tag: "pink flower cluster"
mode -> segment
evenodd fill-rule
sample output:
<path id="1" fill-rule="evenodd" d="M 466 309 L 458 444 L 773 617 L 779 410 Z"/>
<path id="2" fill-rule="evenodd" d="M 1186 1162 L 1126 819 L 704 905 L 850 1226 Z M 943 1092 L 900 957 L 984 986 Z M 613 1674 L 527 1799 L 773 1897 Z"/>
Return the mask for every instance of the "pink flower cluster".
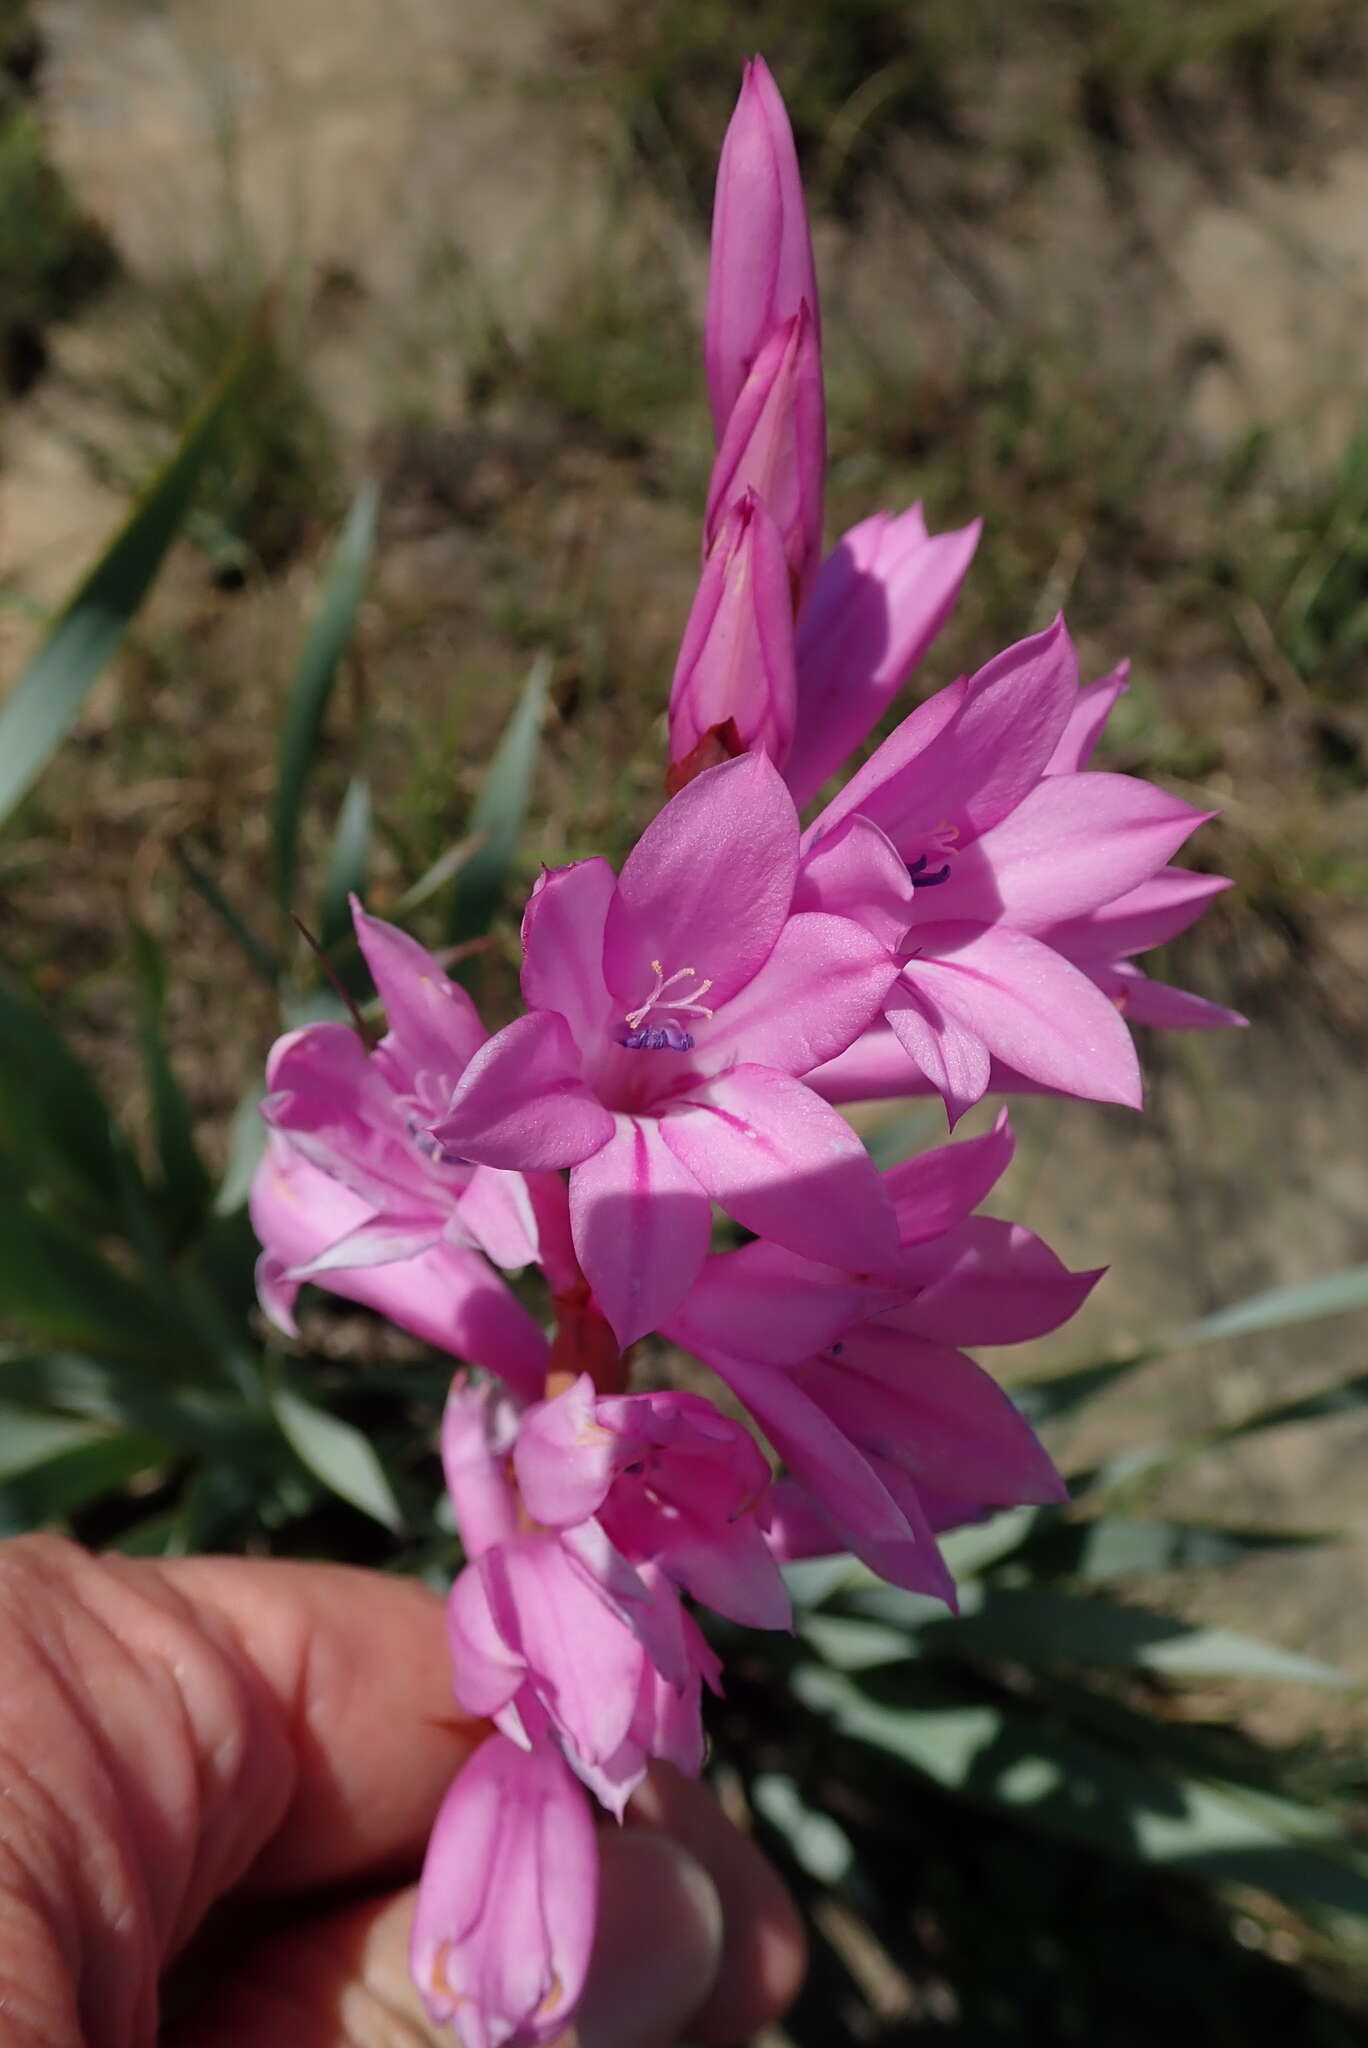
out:
<path id="1" fill-rule="evenodd" d="M 431 1840 L 413 1938 L 413 1967 L 428 2008 L 470 2048 L 548 2041 L 573 2015 L 593 1945 L 596 1847 L 587 1794 L 618 1817 L 653 1757 L 697 1774 L 705 1752 L 700 1704 L 721 1674 L 694 1607 L 761 1629 L 789 1625 L 784 1560 L 850 1549 L 891 1583 L 954 1602 L 936 1533 L 1001 1506 L 1062 1498 L 1052 1463 L 1011 1401 L 963 1348 L 1011 1344 L 1057 1328 L 1099 1276 L 1071 1273 L 1027 1230 L 974 1214 L 1012 1157 L 1009 1121 L 882 1173 L 836 1105 L 859 1098 L 939 1093 L 952 1123 L 990 1090 L 1056 1093 L 1138 1106 L 1141 1086 L 1128 1021 L 1202 1028 L 1238 1019 L 1145 977 L 1133 958 L 1189 926 L 1222 882 L 1166 865 L 1202 816 L 1144 781 L 1087 766 L 1125 669 L 1084 686 L 1062 620 L 921 702 L 804 827 L 799 815 L 882 715 L 954 605 L 978 530 L 928 536 L 919 508 L 865 520 L 821 560 L 824 427 L 817 291 L 793 141 L 777 88 L 759 58 L 748 66 L 718 175 L 705 356 L 718 448 L 704 519 L 703 568 L 669 697 L 670 797 L 616 874 L 599 858 L 544 873 L 523 916 L 522 1015 L 488 1037 L 469 998 L 412 939 L 356 909 L 356 935 L 386 1010 L 388 1033 L 371 1049 L 350 1027 L 317 1023 L 280 1040 L 269 1061 L 268 1150 L 252 1191 L 264 1307 L 287 1330 L 304 1280 L 363 1303 L 483 1372 L 455 1379 L 442 1431 L 446 1480 L 467 1558 L 448 1605 L 456 1700 L 493 1729 L 454 1783 Z M 698 1392 L 628 1391 L 627 1349 L 653 1331 L 713 1369 L 764 1433 L 782 1477 L 752 1433 Z M 557 1320 L 554 1343 L 503 1275 L 540 1267 Z M 715 1209 L 751 1235 L 740 1249 L 713 1250 Z"/>

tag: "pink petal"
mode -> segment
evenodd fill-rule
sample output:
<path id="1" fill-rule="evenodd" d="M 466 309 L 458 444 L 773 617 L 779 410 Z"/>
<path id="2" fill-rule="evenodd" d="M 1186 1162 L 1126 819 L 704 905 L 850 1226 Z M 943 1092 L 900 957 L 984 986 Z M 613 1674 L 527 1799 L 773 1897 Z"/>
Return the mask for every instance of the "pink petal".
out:
<path id="1" fill-rule="evenodd" d="M 590 1520 L 559 1531 L 558 1541 L 565 1559 L 581 1583 L 591 1588 L 596 1599 L 629 1631 L 642 1650 L 671 1684 L 683 1685 L 688 1673 L 681 1626 L 681 1611 L 675 1591 L 649 1561 L 637 1568 L 621 1555 L 598 1521 Z"/>
<path id="2" fill-rule="evenodd" d="M 889 1025 L 880 1023 L 865 1032 L 847 1051 L 804 1078 L 807 1085 L 833 1104 L 869 1102 L 931 1095 L 942 1092 L 912 1059 Z M 887 1010 L 903 1006 L 901 983 L 891 992 Z"/>
<path id="3" fill-rule="evenodd" d="M 254 1271 L 254 1283 L 258 1302 L 263 1313 L 275 1327 L 291 1338 L 298 1338 L 299 1332 L 294 1313 L 294 1306 L 301 1284 L 287 1277 L 288 1269 L 283 1259 L 272 1251 L 263 1251 L 257 1258 Z"/>
<path id="4" fill-rule="evenodd" d="M 1048 775 L 1076 773 L 1086 768 L 1109 715 L 1128 684 L 1130 662 L 1122 661 L 1117 667 L 1102 678 L 1080 689 L 1059 742 L 1043 772 Z"/>
<path id="5" fill-rule="evenodd" d="M 1029 1078 L 1069 1094 L 1138 1107 L 1142 1094 L 1134 1047 L 1114 1007 L 1081 972 L 1041 942 L 1017 931 L 962 924 L 919 927 L 916 935 L 924 946 L 904 970 L 904 985 L 937 1009 L 948 1022 L 974 1034 L 998 1058 Z"/>
<path id="6" fill-rule="evenodd" d="M 586 1373 L 563 1393 L 534 1407 L 524 1416 L 513 1455 L 520 1495 L 531 1519 L 549 1528 L 569 1527 L 594 1515 L 606 1497 L 625 1453 L 617 1435 L 597 1421 L 595 1385 Z"/>
<path id="7" fill-rule="evenodd" d="M 509 2043 L 540 2044 L 562 2036 L 583 1991 L 593 1944 L 598 1896 L 597 1839 L 584 1794 L 550 1743 L 525 1751 L 500 1735 L 484 1741 L 458 1774 L 438 1813 L 424 1860 L 410 1946 L 411 1971 L 432 2021 L 457 2023 L 466 2048 L 506 2048 Z"/>
<path id="8" fill-rule="evenodd" d="M 793 1365 L 839 1339 L 854 1323 L 895 1302 L 896 1296 L 877 1282 L 858 1281 L 847 1271 L 801 1257 L 765 1239 L 757 1239 L 736 1251 L 710 1256 L 686 1299 L 668 1322 L 665 1333 L 674 1342 L 708 1360 L 715 1350 L 764 1364 Z"/>
<path id="9" fill-rule="evenodd" d="M 1049 777 L 1024 796 L 1013 812 L 966 850 L 954 869 L 953 891 L 944 891 L 945 917 L 1003 923 L 1034 932 L 1089 912 L 1148 881 L 1207 816 L 1137 777 L 1090 772 Z"/>
<path id="10" fill-rule="evenodd" d="M 899 1266 L 907 1281 L 921 1290 L 907 1307 L 893 1311 L 882 1319 L 923 1338 L 960 1347 L 1029 1341 L 1059 1327 L 1075 1313 L 1100 1278 L 1102 1269 L 1071 1273 L 1038 1237 L 1017 1224 L 976 1216 L 936 1242 L 905 1249 Z"/>
<path id="11" fill-rule="evenodd" d="M 991 1065 L 989 1052 L 973 1025 L 937 1000 L 937 989 L 907 971 L 891 995 L 886 1010 L 887 1020 L 904 1053 L 944 1101 L 951 1128 L 983 1096 L 989 1084 Z"/>
<path id="12" fill-rule="evenodd" d="M 797 805 L 805 805 L 875 726 L 952 611 L 979 538 L 980 522 L 941 535 L 927 536 L 919 505 L 894 518 L 880 512 L 848 532 L 823 564 L 800 619 L 797 654 L 797 730 L 785 772 Z"/>
<path id="13" fill-rule="evenodd" d="M 1167 943 L 1196 922 L 1214 898 L 1232 885 L 1227 878 L 1166 867 L 1124 894 L 1078 918 L 1052 924 L 1040 935 L 1055 948 L 1079 963 L 1096 959 L 1110 961 Z"/>
<path id="14" fill-rule="evenodd" d="M 582 1082 L 578 1051 L 565 1020 L 557 1012 L 539 1011 L 519 1018 L 499 1032 L 471 1062 L 454 1093 L 445 1115 L 433 1125 L 433 1135 L 451 1150 L 491 1166 L 522 1170 L 561 1168 L 586 1159 L 613 1135 L 614 1119 Z"/>
<path id="15" fill-rule="evenodd" d="M 494 1263 L 507 1271 L 517 1271 L 538 1260 L 537 1228 L 525 1177 L 499 1168 L 479 1166 L 474 1169 L 464 1194 L 458 1200 L 455 1213 L 462 1227 Z"/>
<path id="16" fill-rule="evenodd" d="M 904 1246 L 932 1239 L 964 1221 L 999 1181 L 1013 1157 L 1014 1138 L 1006 1111 L 1001 1111 L 991 1131 L 977 1138 L 926 1151 L 892 1168 L 884 1175 L 887 1192 L 894 1203 L 900 1238 Z"/>
<path id="17" fill-rule="evenodd" d="M 789 918 L 765 964 L 738 994 L 718 1008 L 694 1059 L 704 1073 L 720 1073 L 743 1061 L 799 1077 L 843 1051 L 877 1015 L 898 971 L 886 945 L 850 919 L 809 911 Z"/>
<path id="18" fill-rule="evenodd" d="M 756 495 L 772 518 L 795 592 L 804 593 L 816 569 L 821 543 L 825 445 L 825 420 L 820 349 L 809 308 L 806 303 L 766 338 L 730 413 L 711 476 L 704 521 L 704 556 L 716 545 L 730 510 L 750 491 Z"/>
<path id="19" fill-rule="evenodd" d="M 915 1503 L 897 1502 L 868 1459 L 839 1426 L 788 1374 L 730 1359 L 716 1361 L 716 1369 L 749 1408 L 792 1473 L 843 1532 L 849 1547 L 892 1582 L 954 1603 L 954 1587 L 928 1526 L 917 1518 Z"/>
<path id="20" fill-rule="evenodd" d="M 677 763 L 687 758 L 712 729 L 732 720 L 745 747 L 765 752 L 782 765 L 793 735 L 795 683 L 790 575 L 782 537 L 764 501 L 749 489 L 728 508 L 714 547 L 706 559 L 676 665 L 669 700 L 670 761 Z"/>
<path id="21" fill-rule="evenodd" d="M 798 824 L 791 797 L 775 768 L 763 754 L 751 753 L 699 774 L 658 813 L 626 860 L 608 915 L 603 963 L 609 988 L 630 1009 L 650 994 L 658 959 L 666 976 L 687 969 L 713 983 L 707 1001 L 716 1009 L 747 983 L 767 958 L 788 914 L 797 872 Z"/>
<path id="22" fill-rule="evenodd" d="M 603 978 L 604 927 L 616 882 L 610 865 L 598 857 L 541 873 L 527 904 L 522 922 L 523 964 L 520 984 L 528 1008 L 555 1011 L 564 1018 L 578 1044 L 588 1045 L 604 1030 L 615 1007 Z"/>
<path id="23" fill-rule="evenodd" d="M 727 1528 L 709 1529 L 683 1522 L 661 1558 L 662 1566 L 693 1600 L 745 1628 L 784 1629 L 791 1627 L 791 1604 L 787 1590 L 755 1517 L 748 1513 Z"/>
<path id="24" fill-rule="evenodd" d="M 805 1389 L 842 1423 L 858 1446 L 891 1462 L 915 1479 L 984 1504 L 1007 1505 L 1061 1501 L 1067 1493 L 1052 1463 L 1024 1417 L 997 1383 L 961 1351 L 919 1341 L 885 1322 L 871 1322 L 843 1341 L 839 1362 L 819 1362 L 802 1374 Z"/>
<path id="25" fill-rule="evenodd" d="M 823 911 L 857 921 L 889 947 L 896 947 L 912 920 L 913 886 L 905 864 L 885 834 L 869 820 L 855 813 L 811 843 L 801 862 L 793 906 L 795 911 Z"/>
<path id="26" fill-rule="evenodd" d="M 1110 974 L 1098 974 L 1098 983 L 1113 998 L 1127 1023 L 1172 1030 L 1205 1030 L 1243 1027 L 1249 1021 L 1237 1011 L 1153 979 L 1128 963 L 1118 963 Z"/>
<path id="27" fill-rule="evenodd" d="M 517 1531 L 517 1501 L 507 1474 L 508 1456 L 519 1431 L 517 1409 L 494 1381 L 473 1387 L 459 1376 L 453 1384 L 444 1407 L 441 1431 L 441 1448 L 444 1476 L 464 1548 L 472 1560 L 494 1544 L 509 1540 Z"/>
<path id="28" fill-rule="evenodd" d="M 744 1064 L 708 1082 L 662 1121 L 666 1143 L 709 1194 L 743 1226 L 809 1257 L 844 1264 L 856 1272 L 887 1267 L 897 1252 L 892 1210 L 875 1166 L 854 1132 L 837 1113 L 797 1081 L 762 1067 Z"/>
<path id="29" fill-rule="evenodd" d="M 446 1617 L 448 1643 L 453 1663 L 453 1683 L 456 1700 L 469 1713 L 481 1716 L 492 1715 L 514 1698 L 525 1677 L 525 1663 L 516 1634 L 506 1635 L 495 1613 L 484 1568 L 484 1558 L 500 1556 L 502 1546 L 496 1546 L 459 1573 L 447 1602 Z"/>
<path id="30" fill-rule="evenodd" d="M 591 1763 L 608 1760 L 626 1738 L 636 1700 L 643 1651 L 635 1637 L 574 1568 L 557 1538 L 528 1536 L 486 1552 L 475 1567 L 485 1579 L 491 1612 L 502 1636 L 518 1647 L 532 1688 L 574 1750 Z M 459 1698 L 465 1693 L 465 1672 L 458 1660 L 454 1669 Z"/>
<path id="31" fill-rule="evenodd" d="M 572 1170 L 571 1215 L 576 1252 L 597 1300 L 623 1349 L 658 1326 L 688 1292 L 706 1256 L 711 1232 L 711 1208 L 696 1179 L 664 1141 L 656 1119 L 621 1115 L 607 1144 Z"/>
<path id="32" fill-rule="evenodd" d="M 479 1254 L 442 1243 L 405 1261 L 381 1267 L 328 1271 L 319 1281 L 328 1291 L 375 1309 L 427 1343 L 498 1374 L 526 1395 L 539 1395 L 545 1380 L 548 1346 L 535 1321 Z M 250 1214 L 259 1239 L 283 1269 L 300 1265 L 366 1220 L 370 1212 L 365 1202 L 274 1139 L 257 1171 L 250 1194 Z"/>
<path id="33" fill-rule="evenodd" d="M 426 949 L 402 930 L 367 914 L 353 896 L 351 906 L 357 940 L 386 1012 L 388 1033 L 409 1066 L 455 1079 L 487 1037 L 473 1001 L 463 988 L 451 981 Z"/>
<path id="34" fill-rule="evenodd" d="M 1012 812 L 1038 780 L 1064 728 L 1077 692 L 1077 661 L 1061 617 L 1049 629 L 1006 650 L 968 681 L 943 692 L 953 713 L 938 724 L 929 713 L 937 698 L 929 699 L 878 749 L 822 817 L 827 826 L 856 808 L 881 826 L 908 861 L 926 854 L 934 860 L 947 830 L 956 835 L 949 844 L 964 847 Z"/>
<path id="35" fill-rule="evenodd" d="M 818 305 L 811 244 L 793 138 L 784 104 L 763 57 L 746 63 L 740 95 L 723 143 L 716 180 L 704 345 L 708 384 L 716 436 L 721 439 L 734 403 L 767 336 L 806 304 L 816 326 Z"/>
<path id="36" fill-rule="evenodd" d="M 290 1269 L 287 1277 L 297 1283 L 340 1270 L 358 1270 L 409 1260 L 442 1240 L 441 1225 L 431 1217 L 417 1218 L 374 1215 L 308 1259 Z"/>

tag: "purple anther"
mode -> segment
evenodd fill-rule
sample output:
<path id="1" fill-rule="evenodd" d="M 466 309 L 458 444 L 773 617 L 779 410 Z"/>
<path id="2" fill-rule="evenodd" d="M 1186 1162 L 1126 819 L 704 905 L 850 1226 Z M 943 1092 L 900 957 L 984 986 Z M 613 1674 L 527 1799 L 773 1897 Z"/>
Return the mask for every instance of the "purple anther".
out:
<path id="1" fill-rule="evenodd" d="M 464 1157 L 439 1141 L 431 1131 L 423 1128 L 414 1120 L 409 1120 L 409 1131 L 416 1148 L 424 1158 L 435 1164 L 446 1166 L 462 1166 L 470 1164 Z"/>
<path id="2" fill-rule="evenodd" d="M 924 854 L 915 862 L 906 864 L 909 877 L 918 888 L 932 887 L 947 881 L 952 871 L 951 864 L 947 863 L 933 873 L 926 873 L 929 856 Z"/>
<path id="3" fill-rule="evenodd" d="M 695 1042 L 692 1035 L 670 1018 L 658 1025 L 644 1025 L 628 1033 L 620 1042 L 625 1048 L 633 1050 L 668 1050 L 676 1052 L 692 1051 Z"/>

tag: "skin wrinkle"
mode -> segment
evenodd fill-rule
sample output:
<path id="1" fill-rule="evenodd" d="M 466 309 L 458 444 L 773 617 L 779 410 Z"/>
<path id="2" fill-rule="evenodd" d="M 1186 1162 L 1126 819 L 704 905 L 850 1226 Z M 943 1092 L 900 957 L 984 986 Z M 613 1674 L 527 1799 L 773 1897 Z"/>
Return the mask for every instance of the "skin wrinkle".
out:
<path id="1" fill-rule="evenodd" d="M 30 1694 L 25 1718 L 48 1731 L 6 1778 L 10 1789 L 26 1783 L 43 1798 L 46 1809 L 39 1824 L 27 1824 L 30 1843 L 61 1846 L 49 1884 L 49 1912 L 70 1930 L 63 1947 L 80 1976 L 79 2003 L 93 2043 L 149 2043 L 155 2035 L 158 1963 L 187 1937 L 213 1898 L 239 1877 L 288 1808 L 294 1787 L 290 1745 L 283 1730 L 270 1742 L 270 1717 L 225 1643 L 214 1643 L 196 1610 L 163 1579 L 150 1599 L 124 1561 L 108 1560 L 94 1573 L 79 1549 L 52 1539 L 33 1539 L 14 1545 L 3 1560 L 27 1670 L 38 1677 L 39 1697 Z M 42 1758 L 59 1752 L 68 1783 L 59 1790 L 43 1779 Z M 52 1743 L 49 1723 L 56 1711 L 67 1742 Z M 103 1675 L 95 1696 L 81 1674 L 95 1668 Z M 243 1791 L 259 1811 L 244 1829 Z M 141 1726 L 155 1730 L 155 1749 L 139 1744 Z M 88 1824 L 75 1836 L 68 1807 L 82 1814 Z M 147 1888 L 146 1871 L 157 1873 L 156 1896 Z"/>

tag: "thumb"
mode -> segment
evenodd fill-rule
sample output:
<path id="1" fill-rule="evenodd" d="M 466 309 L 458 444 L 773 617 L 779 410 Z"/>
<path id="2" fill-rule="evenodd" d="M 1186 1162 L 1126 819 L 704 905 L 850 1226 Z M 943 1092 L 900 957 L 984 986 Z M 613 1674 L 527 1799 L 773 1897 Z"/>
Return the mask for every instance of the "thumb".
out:
<path id="1" fill-rule="evenodd" d="M 198 2010 L 171 2039 L 176 2048 L 301 2048 L 452 2048 L 451 2029 L 428 2022 L 408 1972 L 408 1944 L 416 1892 L 412 1889 L 329 1914 L 266 1941 L 227 1981 L 203 1986 Z M 669 1838 L 639 1830 L 602 1834 L 600 1914 L 592 1966 L 574 2031 L 559 2048 L 675 2048 L 685 2027 L 714 1984 L 722 1954 L 722 1913 L 716 1889 L 701 1865 Z"/>

